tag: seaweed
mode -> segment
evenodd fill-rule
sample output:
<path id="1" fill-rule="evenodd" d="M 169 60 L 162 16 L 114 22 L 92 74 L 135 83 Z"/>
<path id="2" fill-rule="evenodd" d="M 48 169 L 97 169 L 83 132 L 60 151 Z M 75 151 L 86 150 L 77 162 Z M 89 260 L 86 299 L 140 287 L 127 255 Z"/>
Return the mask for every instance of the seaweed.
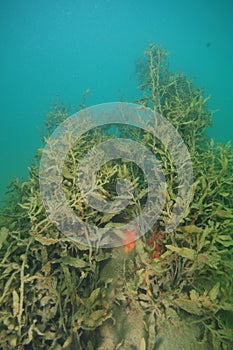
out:
<path id="1" fill-rule="evenodd" d="M 109 125 L 89 131 L 69 150 L 63 169 L 63 189 L 70 207 L 84 220 L 106 229 L 112 222 L 116 226 L 130 221 L 144 207 L 147 196 L 147 184 L 140 168 L 131 161 L 118 159 L 107 162 L 101 168 L 96 179 L 98 191 L 105 200 L 113 200 L 117 195 L 115 188 L 118 178 L 131 180 L 134 190 L 127 207 L 119 213 L 106 213 L 90 207 L 84 199 L 76 177 L 77 169 L 84 156 L 97 144 L 110 138 L 129 138 L 144 145 L 162 162 L 167 186 L 165 194 L 166 202 L 158 222 L 142 237 L 122 247 L 106 249 L 84 245 L 62 234 L 51 222 L 44 209 L 39 188 L 39 162 L 43 149 L 39 149 L 34 162 L 29 170 L 30 178 L 26 181 L 14 180 L 9 186 L 8 204 L 0 210 L 0 345 L 3 350 L 14 349 L 92 349 L 106 350 L 135 348 L 141 350 L 166 349 L 179 328 L 187 337 L 179 338 L 175 348 L 229 350 L 232 342 L 232 322 L 227 321 L 233 312 L 233 300 L 232 285 L 233 265 L 231 259 L 233 248 L 233 180 L 232 175 L 233 151 L 230 143 L 218 144 L 206 135 L 206 129 L 211 123 L 213 112 L 208 109 L 208 97 L 185 74 L 170 72 L 168 62 L 168 54 L 162 46 L 151 44 L 136 67 L 142 96 L 137 102 L 158 112 L 172 124 L 183 138 L 191 156 L 194 173 L 193 197 L 182 221 L 173 232 L 168 233 L 165 229 L 174 207 L 178 194 L 177 169 L 166 146 L 151 133 L 131 125 Z M 46 121 L 46 134 L 44 141 L 59 123 L 68 117 L 70 110 L 57 100 Z M 84 107 L 88 91 L 86 91 L 80 108 Z M 87 117 L 86 123 L 92 123 Z M 138 229 L 133 227 L 131 233 Z"/>

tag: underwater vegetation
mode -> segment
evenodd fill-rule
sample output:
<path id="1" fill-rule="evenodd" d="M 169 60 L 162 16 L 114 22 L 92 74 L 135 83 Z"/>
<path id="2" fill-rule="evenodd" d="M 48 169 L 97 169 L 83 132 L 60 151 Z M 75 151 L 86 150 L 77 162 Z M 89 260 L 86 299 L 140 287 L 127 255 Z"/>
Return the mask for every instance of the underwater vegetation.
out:
<path id="1" fill-rule="evenodd" d="M 77 169 L 83 157 L 98 143 L 108 139 L 120 137 L 132 139 L 146 146 L 162 163 L 166 181 L 166 202 L 158 221 L 143 237 L 138 238 L 138 227 L 134 226 L 127 231 L 122 241 L 123 246 L 115 248 L 95 248 L 81 244 L 62 234 L 51 222 L 45 211 L 40 194 L 39 181 L 39 162 L 43 150 L 39 149 L 31 168 L 29 181 L 15 179 L 9 186 L 8 204 L 0 210 L 0 347 L 4 350 L 13 349 L 51 349 L 109 350 L 124 349 L 153 350 L 157 349 L 214 350 L 231 350 L 233 342 L 233 264 L 232 260 L 233 252 L 233 151 L 230 143 L 218 144 L 206 135 L 206 128 L 211 125 L 212 114 L 207 105 L 209 97 L 184 74 L 172 72 L 169 68 L 167 52 L 162 46 L 151 44 L 136 65 L 136 69 L 142 97 L 137 102 L 158 112 L 175 127 L 185 142 L 191 157 L 194 175 L 193 197 L 181 223 L 169 234 L 165 230 L 178 196 L 177 170 L 167 147 L 151 133 L 130 125 L 117 125 L 113 134 L 109 125 L 90 130 L 69 151 L 63 169 L 63 189 L 70 207 L 84 220 L 103 228 L 111 223 L 115 225 L 128 222 L 144 207 L 147 196 L 147 183 L 141 169 L 131 161 L 117 159 L 106 162 L 98 173 L 97 182 L 98 191 L 107 201 L 117 197 L 116 188 L 117 179 L 129 179 L 134 186 L 134 192 L 128 206 L 118 213 L 107 213 L 88 206 L 83 197 L 76 178 Z M 70 115 L 69 110 L 61 103 L 56 103 L 48 114 L 44 142 L 58 125 Z"/>

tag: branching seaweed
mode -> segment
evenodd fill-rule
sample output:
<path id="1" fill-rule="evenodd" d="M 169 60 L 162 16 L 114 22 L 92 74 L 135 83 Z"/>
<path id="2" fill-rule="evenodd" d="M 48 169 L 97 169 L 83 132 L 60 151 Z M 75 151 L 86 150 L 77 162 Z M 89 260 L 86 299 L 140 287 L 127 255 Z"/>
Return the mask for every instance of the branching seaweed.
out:
<path id="1" fill-rule="evenodd" d="M 144 207 L 147 197 L 147 183 L 141 169 L 132 162 L 117 159 L 105 163 L 98 173 L 95 185 L 103 199 L 112 201 L 117 195 L 115 186 L 119 178 L 130 180 L 134 188 L 128 207 L 118 214 L 102 212 L 90 207 L 82 197 L 77 178 L 77 170 L 82 159 L 95 145 L 105 140 L 118 137 L 129 138 L 146 146 L 162 163 L 167 186 L 165 195 L 166 203 L 157 224 L 144 236 L 131 245 L 110 250 L 83 246 L 60 233 L 47 216 L 40 197 L 38 163 L 42 150 L 38 151 L 34 164 L 30 167 L 30 179 L 24 182 L 16 179 L 9 185 L 9 199 L 7 205 L 0 211 L 0 346 L 3 350 L 14 349 L 66 349 L 111 350 L 139 346 L 140 350 L 153 350 L 163 344 L 162 331 L 164 326 L 173 334 L 179 329 L 186 331 L 185 320 L 192 325 L 194 333 L 190 335 L 200 349 L 230 350 L 232 339 L 232 322 L 227 321 L 227 316 L 233 312 L 232 282 L 233 268 L 232 260 L 233 246 L 233 180 L 232 176 L 233 160 L 233 151 L 230 144 L 217 144 L 206 136 L 205 131 L 210 124 L 212 115 L 207 106 L 209 97 L 205 97 L 203 90 L 198 88 L 183 74 L 170 72 L 167 60 L 168 53 L 160 45 L 150 45 L 145 52 L 144 58 L 137 63 L 138 76 L 143 96 L 137 101 L 145 106 L 153 108 L 173 124 L 185 141 L 192 159 L 194 174 L 194 195 L 182 222 L 171 234 L 166 233 L 165 228 L 173 210 L 178 191 L 177 171 L 167 148 L 150 133 L 129 125 L 117 126 L 114 136 L 108 126 L 89 131 L 70 149 L 63 167 L 63 189 L 70 207 L 84 220 L 102 228 L 130 221 Z M 55 104 L 54 109 L 49 112 L 46 126 L 48 135 L 70 114 L 64 104 Z M 180 348 L 195 349 L 195 343 L 188 345 L 180 342 Z M 87 91 L 81 107 L 85 104 Z"/>

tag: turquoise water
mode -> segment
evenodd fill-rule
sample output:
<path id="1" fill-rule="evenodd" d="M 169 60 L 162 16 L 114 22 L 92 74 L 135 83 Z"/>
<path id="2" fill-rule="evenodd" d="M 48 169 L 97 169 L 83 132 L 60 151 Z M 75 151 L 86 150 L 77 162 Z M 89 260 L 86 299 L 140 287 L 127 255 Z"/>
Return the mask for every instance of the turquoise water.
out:
<path id="1" fill-rule="evenodd" d="M 209 107 L 220 110 L 214 117 L 214 126 L 209 130 L 209 134 L 221 142 L 233 139 L 233 94 L 232 90 L 233 72 L 233 48 L 232 44 L 233 30 L 233 2 L 229 0 L 168 1 L 106 0 L 89 0 L 11 1 L 7 2 L 0 0 L 0 93 L 1 115 L 0 154 L 0 199 L 3 201 L 7 183 L 15 176 L 27 178 L 27 169 L 36 150 L 40 145 L 40 131 L 53 97 L 59 95 L 67 105 L 78 105 L 85 90 L 90 87 L 90 93 L 87 100 L 88 105 L 120 100 L 123 96 L 124 100 L 130 102 L 138 96 L 135 74 L 135 62 L 150 42 L 161 43 L 170 53 L 171 67 L 193 76 L 200 87 L 205 87 L 206 93 L 213 95 Z"/>

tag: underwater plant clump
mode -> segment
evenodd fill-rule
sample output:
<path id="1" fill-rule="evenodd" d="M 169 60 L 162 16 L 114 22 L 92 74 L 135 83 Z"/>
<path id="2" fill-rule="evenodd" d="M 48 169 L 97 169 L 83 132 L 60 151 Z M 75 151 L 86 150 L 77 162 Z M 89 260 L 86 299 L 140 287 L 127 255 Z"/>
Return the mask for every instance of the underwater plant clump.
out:
<path id="1" fill-rule="evenodd" d="M 117 213 L 102 212 L 88 206 L 84 200 L 76 178 L 77 169 L 84 156 L 98 143 L 111 138 L 129 138 L 146 146 L 162 163 L 166 181 L 166 202 L 158 221 L 144 236 L 138 239 L 138 227 L 134 226 L 126 232 L 122 247 L 105 249 L 82 245 L 63 235 L 52 223 L 46 213 L 40 196 L 38 163 L 43 150 L 39 150 L 34 163 L 30 169 L 30 178 L 27 182 L 13 181 L 9 188 L 11 192 L 8 203 L 1 211 L 0 222 L 0 346 L 3 350 L 14 349 L 56 349 L 105 350 L 126 349 L 151 350 L 155 349 L 216 350 L 230 350 L 233 339 L 233 289 L 232 284 L 233 266 L 231 258 L 233 251 L 233 180 L 232 176 L 233 152 L 230 144 L 217 144 L 206 136 L 205 131 L 210 124 L 212 114 L 208 109 L 204 91 L 196 87 L 185 75 L 170 72 L 167 61 L 167 53 L 160 45 L 150 45 L 136 66 L 142 95 L 138 102 L 157 111 L 175 127 L 185 142 L 191 156 L 194 173 L 194 190 L 192 200 L 182 222 L 169 235 L 165 229 L 174 207 L 178 191 L 177 172 L 168 150 L 153 134 L 132 126 L 118 125 L 113 135 L 111 125 L 89 131 L 73 146 L 65 160 L 62 185 L 69 205 L 82 219 L 103 228 L 112 223 L 116 225 L 129 222 L 144 207 L 147 196 L 147 183 L 141 169 L 132 162 L 118 159 L 105 163 L 98 172 L 97 187 L 102 197 L 111 201 L 117 196 L 116 185 L 118 179 L 129 179 L 134 186 L 134 192 L 127 208 Z M 49 114 L 46 124 L 48 134 L 69 115 L 68 109 L 57 104 Z"/>

